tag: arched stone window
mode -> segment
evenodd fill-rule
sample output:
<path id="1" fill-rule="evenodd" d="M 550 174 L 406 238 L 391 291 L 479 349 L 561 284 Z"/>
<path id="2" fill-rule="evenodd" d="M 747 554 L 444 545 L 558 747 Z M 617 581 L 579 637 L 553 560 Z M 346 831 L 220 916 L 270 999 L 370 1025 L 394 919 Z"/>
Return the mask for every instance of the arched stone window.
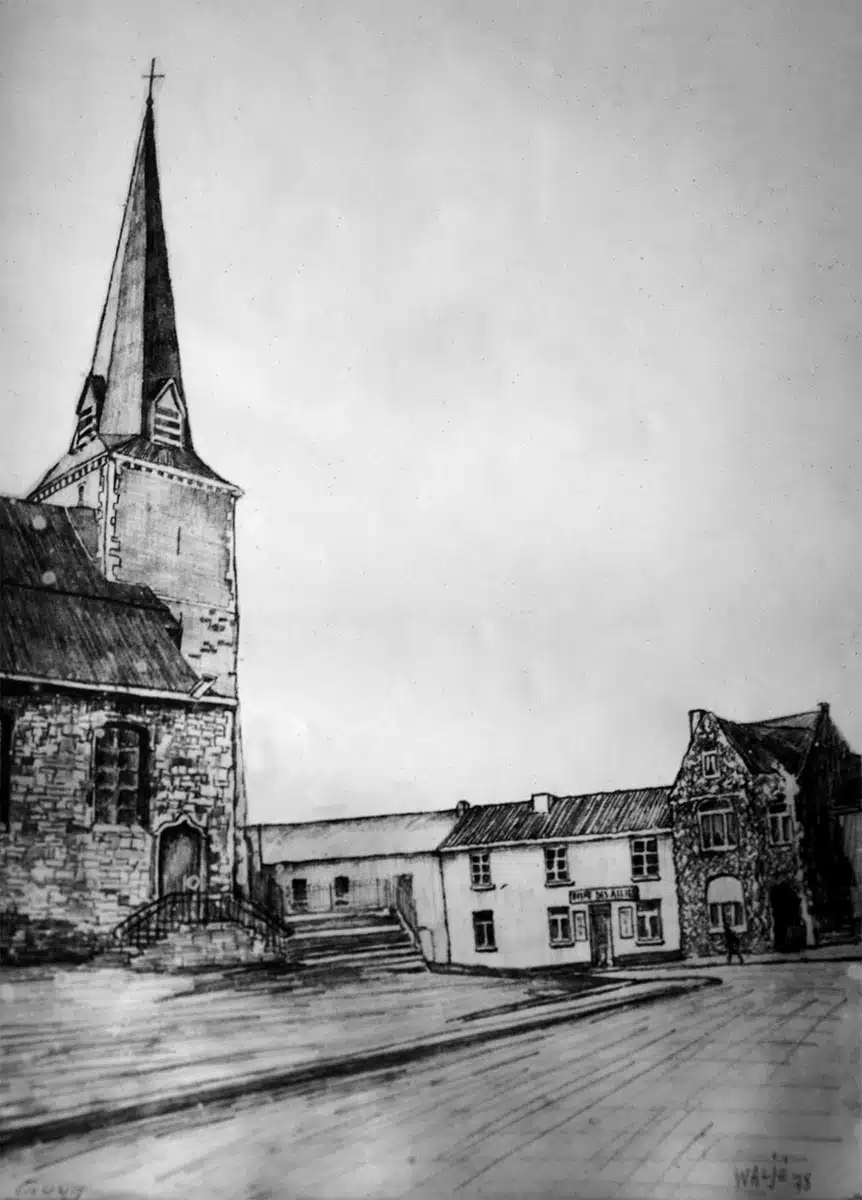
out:
<path id="1" fill-rule="evenodd" d="M 97 731 L 94 752 L 94 802 L 96 823 L 131 826 L 137 824 L 146 827 L 149 823 L 149 802 L 147 784 L 148 739 L 146 731 L 136 726 L 113 721 Z"/>
<path id="2" fill-rule="evenodd" d="M 701 842 L 703 851 L 720 851 L 735 847 L 738 843 L 738 836 L 736 816 L 732 803 L 727 797 L 716 797 L 702 801 L 698 808 L 698 817 L 700 826 Z"/>
<path id="3" fill-rule="evenodd" d="M 720 876 L 711 880 L 708 885 L 706 899 L 710 932 L 721 933 L 726 919 L 734 930 L 744 930 L 747 926 L 741 881 L 733 876 Z"/>

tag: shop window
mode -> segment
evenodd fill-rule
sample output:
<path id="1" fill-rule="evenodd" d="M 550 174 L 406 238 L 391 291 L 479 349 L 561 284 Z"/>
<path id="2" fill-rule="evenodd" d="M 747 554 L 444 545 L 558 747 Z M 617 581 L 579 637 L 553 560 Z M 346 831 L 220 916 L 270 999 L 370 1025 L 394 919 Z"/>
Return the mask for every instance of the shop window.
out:
<path id="1" fill-rule="evenodd" d="M 570 910 L 566 907 L 548 908 L 549 938 L 551 946 L 567 946 L 573 943 L 572 923 Z"/>
<path id="2" fill-rule="evenodd" d="M 661 901 L 657 900 L 639 901 L 636 911 L 636 919 L 637 939 L 638 943 L 656 943 L 663 941 L 663 932 L 661 910 Z"/>
<path id="3" fill-rule="evenodd" d="M 131 826 L 137 824 L 146 827 L 149 822 L 148 800 L 146 784 L 147 736 L 146 731 L 138 727 L 121 723 L 109 723 L 96 733 L 94 753 L 94 802 L 96 823 Z"/>
<path id="4" fill-rule="evenodd" d="M 630 939 L 634 938 L 634 909 L 630 906 L 622 906 L 619 910 L 619 933 L 621 939 Z"/>
<path id="5" fill-rule="evenodd" d="M 588 941 L 587 920 L 585 910 L 573 910 L 574 932 L 575 941 Z"/>
<path id="6" fill-rule="evenodd" d="M 710 932 L 722 933 L 726 920 L 734 930 L 744 930 L 746 926 L 742 887 L 740 880 L 732 876 L 719 876 L 708 883 L 706 899 Z"/>
<path id="7" fill-rule="evenodd" d="M 632 838 L 631 843 L 631 852 L 632 880 L 659 879 L 659 865 L 657 837 L 647 837 L 645 838 Z"/>
<path id="8" fill-rule="evenodd" d="M 480 851 L 470 853 L 471 888 L 476 889 L 484 889 L 492 887 L 492 882 L 490 860 L 490 851 Z"/>
<path id="9" fill-rule="evenodd" d="M 568 857 L 568 848 L 564 845 L 562 846 L 546 847 L 544 851 L 546 885 L 566 884 L 570 881 Z"/>
<path id="10" fill-rule="evenodd" d="M 707 851 L 721 851 L 736 847 L 738 843 L 736 816 L 731 802 L 727 798 L 719 797 L 702 801 L 698 810 L 702 850 Z"/>
<path id="11" fill-rule="evenodd" d="M 491 910 L 476 911 L 472 915 L 475 950 L 480 951 L 496 951 L 494 915 Z"/>

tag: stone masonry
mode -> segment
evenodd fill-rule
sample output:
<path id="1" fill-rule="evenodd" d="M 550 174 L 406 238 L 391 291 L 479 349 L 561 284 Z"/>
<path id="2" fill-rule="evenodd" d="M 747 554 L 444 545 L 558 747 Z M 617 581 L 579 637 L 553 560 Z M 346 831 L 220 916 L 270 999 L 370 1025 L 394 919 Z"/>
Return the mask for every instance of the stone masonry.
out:
<path id="1" fill-rule="evenodd" d="M 712 713 L 702 713 L 671 794 L 675 861 L 683 954 L 688 956 L 719 954 L 725 949 L 722 932 L 710 932 L 706 897 L 709 881 L 720 876 L 734 876 L 741 881 L 747 928 L 742 937 L 743 947 L 753 954 L 773 950 L 774 935 L 769 890 L 777 883 L 789 883 L 800 897 L 803 919 L 810 928 L 809 907 L 810 895 L 804 883 L 797 846 L 798 826 L 793 845 L 771 845 L 768 834 L 767 803 L 785 794 L 793 803 L 798 787 L 795 779 L 785 771 L 754 776 L 730 742 Z M 734 807 L 739 843 L 732 849 L 705 851 L 701 846 L 698 810 L 700 802 L 711 797 L 726 797 Z M 703 753 L 715 753 L 717 772 L 706 777 L 703 770 Z"/>
<path id="2" fill-rule="evenodd" d="M 0 832 L 0 866 L 3 878 L 4 939 L 29 955 L 80 955 L 98 944 L 122 920 L 157 895 L 157 850 L 160 831 L 184 817 L 205 835 L 209 890 L 231 890 L 234 883 L 236 792 L 233 709 L 228 705 L 175 703 L 116 697 L 18 689 L 4 688 L 3 710 L 13 721 L 10 826 Z M 150 750 L 148 758 L 149 827 L 101 825 L 94 822 L 92 763 L 95 734 L 107 721 L 129 721 L 148 730 Z"/>

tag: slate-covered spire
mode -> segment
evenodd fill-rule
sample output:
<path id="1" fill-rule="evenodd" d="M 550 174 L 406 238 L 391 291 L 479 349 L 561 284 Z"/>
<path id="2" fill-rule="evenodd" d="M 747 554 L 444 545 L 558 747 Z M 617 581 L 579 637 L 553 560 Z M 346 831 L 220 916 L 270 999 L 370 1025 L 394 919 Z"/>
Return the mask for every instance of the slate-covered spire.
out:
<path id="1" fill-rule="evenodd" d="M 99 325 L 90 374 L 79 404 L 79 416 L 88 409 L 93 410 L 95 430 L 102 436 L 153 436 L 153 405 L 167 387 L 171 393 L 170 409 L 176 416 L 179 445 L 191 449 L 185 405 L 174 306 L 160 196 L 152 95 L 148 96 L 106 300 Z"/>

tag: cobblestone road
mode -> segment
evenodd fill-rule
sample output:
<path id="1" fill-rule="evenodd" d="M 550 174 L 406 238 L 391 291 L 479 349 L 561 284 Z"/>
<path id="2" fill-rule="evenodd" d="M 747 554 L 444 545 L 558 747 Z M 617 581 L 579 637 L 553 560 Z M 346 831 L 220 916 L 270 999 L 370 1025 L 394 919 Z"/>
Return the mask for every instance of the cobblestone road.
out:
<path id="1" fill-rule="evenodd" d="M 85 1196 L 260 1198 L 351 1200 L 358 1197 L 484 1197 L 683 1198 L 767 1195 L 850 1198 L 862 1190 L 860 1162 L 860 965 L 828 964 L 724 969 L 725 987 L 462 1052 L 422 1067 L 345 1083 L 187 1119 L 156 1122 L 11 1156 L 3 1166 L 6 1195 L 29 1179 L 42 1188 L 62 1184 L 86 1187 Z"/>

